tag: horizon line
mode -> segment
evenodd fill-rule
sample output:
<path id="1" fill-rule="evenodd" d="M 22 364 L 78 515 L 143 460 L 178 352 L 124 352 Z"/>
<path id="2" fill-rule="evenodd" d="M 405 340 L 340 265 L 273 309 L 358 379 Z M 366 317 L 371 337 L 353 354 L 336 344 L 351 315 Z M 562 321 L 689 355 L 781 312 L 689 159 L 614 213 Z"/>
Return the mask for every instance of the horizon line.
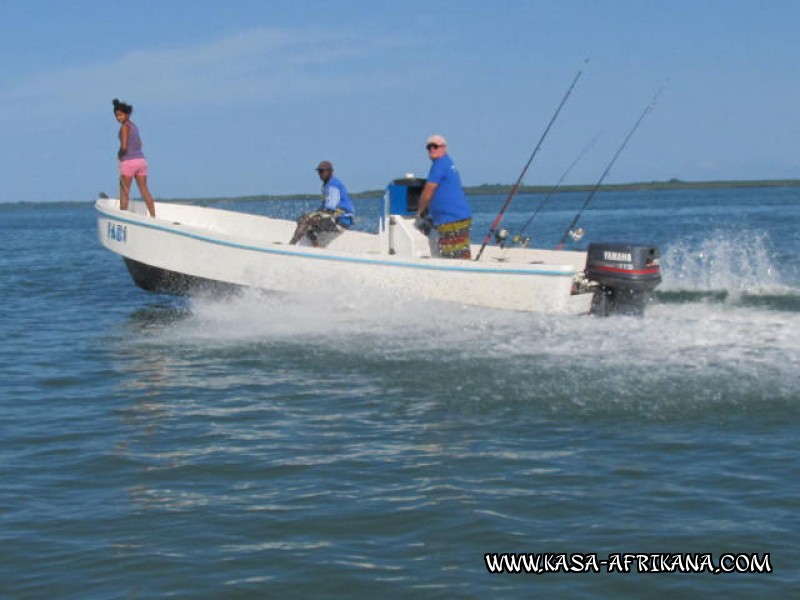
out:
<path id="1" fill-rule="evenodd" d="M 776 187 L 800 187 L 800 179 L 709 180 L 689 181 L 676 178 L 661 181 L 657 180 L 620 183 L 591 184 L 549 185 L 521 185 L 518 189 L 518 193 L 562 193 L 588 191 L 597 186 L 599 191 L 660 191 L 674 189 L 718 189 Z M 201 197 L 193 198 L 181 197 L 156 199 L 157 202 L 196 202 L 229 201 L 287 200 L 305 200 L 319 198 L 318 194 L 303 193 L 287 194 L 271 194 L 265 193 L 234 196 Z M 491 183 L 483 183 L 478 185 L 462 186 L 467 195 L 503 194 L 511 191 L 513 184 Z M 33 205 L 58 205 L 81 204 L 87 200 L 36 201 L 32 199 L 13 202 L 0 202 L 0 206 Z M 349 193 L 356 200 L 383 196 L 385 188 Z M 99 194 L 91 199 L 92 203 Z"/>

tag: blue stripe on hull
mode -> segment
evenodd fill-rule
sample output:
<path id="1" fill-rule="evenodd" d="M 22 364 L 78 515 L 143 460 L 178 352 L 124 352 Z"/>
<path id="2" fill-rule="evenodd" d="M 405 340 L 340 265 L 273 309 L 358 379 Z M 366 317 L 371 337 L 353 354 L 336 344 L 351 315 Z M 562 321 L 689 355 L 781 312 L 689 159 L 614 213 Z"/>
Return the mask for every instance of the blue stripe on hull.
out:
<path id="1" fill-rule="evenodd" d="M 572 277 L 574 272 L 542 268 L 532 269 L 505 269 L 477 266 L 479 263 L 471 261 L 452 261 L 453 265 L 428 264 L 417 262 L 397 261 L 331 254 L 305 252 L 281 248 L 271 248 L 222 240 L 194 233 L 182 231 L 154 223 L 149 223 L 103 213 L 110 219 L 143 227 L 167 232 L 172 234 L 202 241 L 218 245 L 251 251 L 284 256 L 293 256 L 305 259 L 403 268 L 452 272 L 477 273 L 508 275 Z"/>

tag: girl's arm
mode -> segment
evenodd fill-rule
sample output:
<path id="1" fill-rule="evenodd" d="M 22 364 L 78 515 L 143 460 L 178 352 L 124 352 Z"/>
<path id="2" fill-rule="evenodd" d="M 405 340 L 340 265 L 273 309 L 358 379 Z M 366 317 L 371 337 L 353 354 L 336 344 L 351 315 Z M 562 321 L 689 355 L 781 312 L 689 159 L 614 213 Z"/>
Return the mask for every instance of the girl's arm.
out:
<path id="1" fill-rule="evenodd" d="M 118 159 L 122 159 L 128 148 L 129 132 L 130 127 L 128 123 L 124 123 L 121 127 L 120 132 L 120 147 L 118 153 Z"/>

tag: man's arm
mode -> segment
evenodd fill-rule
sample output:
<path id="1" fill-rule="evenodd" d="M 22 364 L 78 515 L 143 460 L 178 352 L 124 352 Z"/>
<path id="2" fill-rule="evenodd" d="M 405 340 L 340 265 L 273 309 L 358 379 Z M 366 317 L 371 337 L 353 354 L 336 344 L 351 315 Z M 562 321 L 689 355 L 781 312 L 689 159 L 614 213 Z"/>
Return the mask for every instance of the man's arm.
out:
<path id="1" fill-rule="evenodd" d="M 420 197 L 419 203 L 416 215 L 421 216 L 425 211 L 428 207 L 439 184 L 430 182 L 426 182 Z"/>
<path id="2" fill-rule="evenodd" d="M 327 195 L 324 200 L 324 209 L 334 211 L 338 206 L 340 202 L 341 196 L 339 189 L 333 186 L 328 186 L 328 191 Z"/>

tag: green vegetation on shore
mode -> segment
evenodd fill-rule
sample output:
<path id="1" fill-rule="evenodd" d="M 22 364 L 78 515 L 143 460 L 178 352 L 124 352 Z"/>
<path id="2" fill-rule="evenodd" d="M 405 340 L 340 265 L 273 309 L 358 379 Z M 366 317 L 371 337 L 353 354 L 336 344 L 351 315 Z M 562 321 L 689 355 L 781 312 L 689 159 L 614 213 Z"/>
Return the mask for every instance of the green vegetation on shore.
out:
<path id="1" fill-rule="evenodd" d="M 620 184 L 603 184 L 598 191 L 644 191 L 694 189 L 726 189 L 772 187 L 800 187 L 800 180 L 746 180 L 689 182 L 673 178 L 667 181 L 636 182 Z M 514 186 L 502 184 L 483 184 L 483 185 L 466 188 L 466 192 L 471 195 L 500 194 L 508 194 Z M 576 192 L 591 191 L 596 184 L 579 184 L 577 185 L 563 185 L 556 191 L 561 192 Z M 521 186 L 517 193 L 546 193 L 553 190 L 553 186 L 546 186 Z"/>
<path id="2" fill-rule="evenodd" d="M 603 184 L 598 191 L 646 191 L 702 189 L 771 188 L 780 187 L 800 187 L 800 179 L 772 180 L 695 181 L 690 182 L 673 178 L 667 181 L 636 182 L 620 184 Z M 283 200 L 288 201 L 317 199 L 319 194 L 268 195 L 263 195 L 220 198 L 186 199 L 171 199 L 167 201 L 186 202 L 220 201 L 221 200 L 241 202 L 271 200 Z M 513 187 L 511 184 L 480 184 L 482 185 L 464 187 L 467 195 L 507 195 Z M 578 184 L 576 185 L 562 185 L 556 193 L 583 192 L 590 192 L 596 184 Z M 530 186 L 523 185 L 518 190 L 519 194 L 549 193 L 553 191 L 553 186 L 542 185 Z M 367 199 L 381 197 L 385 190 L 370 190 L 349 194 L 355 199 Z"/>

